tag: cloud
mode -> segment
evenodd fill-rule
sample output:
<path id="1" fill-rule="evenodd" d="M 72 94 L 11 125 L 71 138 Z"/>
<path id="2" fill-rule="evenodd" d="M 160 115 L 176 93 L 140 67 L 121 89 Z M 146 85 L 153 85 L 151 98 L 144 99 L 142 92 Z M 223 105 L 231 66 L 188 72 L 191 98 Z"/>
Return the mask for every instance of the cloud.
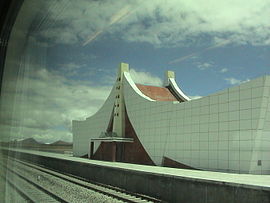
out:
<path id="1" fill-rule="evenodd" d="M 96 39 L 99 35 L 106 31 L 106 28 L 108 29 L 108 27 L 114 24 L 119 22 L 125 18 L 129 15 L 131 14 L 133 9 L 132 10 L 131 6 L 127 5 L 126 6 L 122 8 L 113 15 L 110 19 L 110 21 L 107 27 L 104 28 L 102 29 L 104 30 L 100 30 L 94 33 L 93 35 L 89 36 L 89 38 L 83 43 L 83 47 L 84 46 Z"/>
<path id="2" fill-rule="evenodd" d="M 195 1 L 175 0 L 166 1 L 162 0 L 144 1 L 127 1 L 123 0 L 115 1 L 110 0 L 98 1 L 93 1 L 81 0 L 78 4 L 77 2 L 61 0 L 57 1 L 49 0 L 42 5 L 42 9 L 32 10 L 38 13 L 31 26 L 31 33 L 39 39 L 45 40 L 49 43 L 80 44 L 87 44 L 94 40 L 98 39 L 101 33 L 106 32 L 128 41 L 139 42 L 146 42 L 158 46 L 187 46 L 208 45 L 207 50 L 222 46 L 228 43 L 241 44 L 264 45 L 270 45 L 270 39 L 269 19 L 270 15 L 270 2 L 266 0 L 249 1 L 243 0 L 228 1 L 204 0 Z"/>
<path id="3" fill-rule="evenodd" d="M 235 78 L 230 77 L 232 78 L 225 78 L 225 81 L 228 81 L 226 82 L 232 85 L 238 85 L 243 83 L 246 82 L 251 81 L 248 79 L 244 80 L 240 80 Z"/>
<path id="4" fill-rule="evenodd" d="M 102 86 L 92 85 L 83 81 L 76 81 L 68 79 L 57 72 L 53 72 L 43 68 L 31 70 L 28 75 L 21 76 L 16 83 L 10 81 L 5 85 L 11 88 L 9 89 L 4 89 L 3 96 L 6 99 L 1 101 L 1 117 L 0 128 L 3 135 L 10 135 L 10 138 L 20 138 L 33 137 L 40 141 L 49 142 L 55 141 L 60 139 L 68 141 L 72 141 L 71 126 L 71 121 L 84 119 L 93 114 L 100 108 L 109 94 L 112 87 L 110 86 Z"/>
<path id="5" fill-rule="evenodd" d="M 198 69 L 203 70 L 205 70 L 213 67 L 213 64 L 208 62 L 203 62 L 205 63 L 197 63 L 197 65 Z"/>
<path id="6" fill-rule="evenodd" d="M 142 72 L 134 70 L 135 69 L 130 69 L 130 74 L 132 78 L 135 83 L 150 85 L 161 86 L 162 84 L 162 80 L 158 77 L 146 72 Z"/>
<path id="7" fill-rule="evenodd" d="M 65 70 L 70 71 L 76 70 L 82 67 L 82 65 L 77 64 L 73 62 L 65 64 L 61 64 L 61 65 Z"/>
<path id="8" fill-rule="evenodd" d="M 222 73 L 228 72 L 228 69 L 226 68 L 224 68 L 219 71 Z"/>
<path id="9" fill-rule="evenodd" d="M 52 0 L 48 0 L 45 2 L 40 3 L 32 2 L 36 6 L 34 7 L 29 4 L 28 7 L 24 6 L 20 13 L 25 13 L 21 17 L 26 17 L 30 15 L 35 15 L 31 23 L 29 35 L 34 37 L 40 41 L 45 42 L 49 45 L 60 44 L 79 44 L 84 46 L 93 41 L 110 28 L 110 26 L 117 24 L 122 21 L 134 11 L 136 6 L 140 4 L 138 0 L 135 4 L 133 1 L 123 1 L 125 0 L 116 1 L 106 0 L 101 2 L 97 1 L 80 0 L 79 4 L 78 2 L 62 0 L 56 1 Z"/>
<path id="10" fill-rule="evenodd" d="M 269 31 L 266 31 L 267 27 L 269 28 L 268 22 L 270 12 L 269 1 L 265 0 L 264 1 L 248 2 L 242 0 L 238 0 L 233 2 L 229 1 L 209 1 L 203 0 L 199 1 L 185 1 L 173 0 L 168 2 L 166 1 L 146 1 L 137 12 L 137 15 L 129 18 L 129 28 L 124 34 L 127 40 L 148 42 L 160 46 L 183 46 L 212 44 L 206 50 L 222 46 L 228 43 L 243 44 L 249 43 L 254 45 L 269 44 Z"/>
<path id="11" fill-rule="evenodd" d="M 58 71 L 61 72 L 65 73 L 66 76 L 74 76 L 78 74 L 78 70 L 82 68 L 84 68 L 88 65 L 84 64 L 77 64 L 73 62 L 70 63 L 62 64 L 57 65 L 59 66 L 59 67 Z"/>

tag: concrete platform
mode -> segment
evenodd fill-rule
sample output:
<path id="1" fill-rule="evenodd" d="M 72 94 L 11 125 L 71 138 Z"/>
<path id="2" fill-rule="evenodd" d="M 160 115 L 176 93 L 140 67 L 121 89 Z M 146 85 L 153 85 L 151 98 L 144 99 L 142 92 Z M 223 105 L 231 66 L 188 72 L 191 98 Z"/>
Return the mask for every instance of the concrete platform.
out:
<path id="1" fill-rule="evenodd" d="M 204 202 L 233 202 L 246 202 L 255 203 L 270 202 L 270 175 L 261 175 L 239 174 L 226 173 L 180 169 L 123 163 L 99 161 L 73 157 L 69 155 L 18 149 L 3 149 L 3 152 L 21 159 L 37 163 L 53 169 L 79 176 L 94 181 L 122 188 L 132 192 L 136 192 L 155 197 L 170 202 Z"/>

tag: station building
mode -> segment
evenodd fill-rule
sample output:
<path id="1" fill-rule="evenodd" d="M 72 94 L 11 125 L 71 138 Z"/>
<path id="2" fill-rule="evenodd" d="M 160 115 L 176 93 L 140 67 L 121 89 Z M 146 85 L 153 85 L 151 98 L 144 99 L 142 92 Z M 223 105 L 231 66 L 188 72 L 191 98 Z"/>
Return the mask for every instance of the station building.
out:
<path id="1" fill-rule="evenodd" d="M 82 121 L 72 121 L 73 141 L 73 155 L 79 157 L 86 156 L 92 159 L 108 161 L 114 161 L 141 164 L 173 167 L 227 172 L 260 174 L 270 174 L 270 76 L 264 76 L 224 90 L 192 101 L 176 84 L 174 71 L 166 71 L 164 85 L 160 87 L 134 83 L 130 75 L 128 64 L 121 63 L 115 83 L 108 98 L 96 114 Z"/>

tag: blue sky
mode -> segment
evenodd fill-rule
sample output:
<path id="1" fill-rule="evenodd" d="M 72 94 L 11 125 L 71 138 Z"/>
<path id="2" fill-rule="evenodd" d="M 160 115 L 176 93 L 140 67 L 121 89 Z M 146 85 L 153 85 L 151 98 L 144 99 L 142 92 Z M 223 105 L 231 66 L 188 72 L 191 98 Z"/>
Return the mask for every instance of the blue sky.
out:
<path id="1" fill-rule="evenodd" d="M 205 96 L 263 75 L 270 74 L 270 2 L 266 0 L 249 1 L 243 0 L 224 1 L 208 0 L 172 0 L 168 1 L 160 0 L 137 1 L 115 0 L 92 1 L 88 0 L 72 1 L 63 0 L 55 1 L 29 0 L 23 7 L 18 19 L 25 22 L 15 23 L 16 31 L 12 39 L 15 42 L 23 40 L 27 43 L 24 53 L 18 59 L 25 57 L 30 60 L 18 61 L 18 65 L 24 63 L 24 72 L 19 78 L 13 94 L 19 91 L 23 94 L 15 101 L 26 108 L 12 109 L 19 112 L 16 118 L 18 124 L 14 127 L 14 122 L 4 126 L 2 131 L 8 131 L 11 127 L 14 132 L 11 137 L 25 137 L 30 136 L 45 142 L 50 142 L 59 139 L 72 141 L 71 126 L 71 120 L 78 119 L 84 119 L 97 111 L 106 99 L 114 82 L 118 64 L 122 62 L 130 63 L 131 73 L 135 82 L 161 86 L 165 70 L 173 70 L 176 74 L 176 81 L 186 94 L 193 97 Z M 22 40 L 22 33 L 27 33 Z M 27 22 L 31 24 L 23 26 Z"/>
<path id="2" fill-rule="evenodd" d="M 149 43 L 145 42 L 127 42 L 115 39 L 113 36 L 100 36 L 100 38 L 85 47 L 79 47 L 72 45 L 57 45 L 57 49 L 53 46 L 50 51 L 53 59 L 50 67 L 57 68 L 62 64 L 70 64 L 77 65 L 78 74 L 71 79 L 79 79 L 95 81 L 97 83 L 103 82 L 96 77 L 96 74 L 100 74 L 101 77 L 106 74 L 114 76 L 119 62 L 128 62 L 133 69 L 140 71 L 148 72 L 162 79 L 165 70 L 174 70 L 177 76 L 177 81 L 188 95 L 198 95 L 205 96 L 228 87 L 239 84 L 243 81 L 249 80 L 266 74 L 270 74 L 270 60 L 269 56 L 270 50 L 270 46 L 253 46 L 249 44 L 241 45 L 227 44 L 223 46 L 207 50 L 209 46 L 181 47 L 175 47 L 171 48 L 163 47 L 156 47 Z M 87 72 L 94 72 L 90 77 L 83 74 Z M 191 56 L 180 61 L 176 61 L 186 56 Z"/>
<path id="3" fill-rule="evenodd" d="M 87 72 L 99 73 L 101 76 L 106 74 L 112 77 L 119 62 L 129 63 L 135 70 L 147 72 L 155 76 L 162 78 L 165 70 L 169 69 L 175 71 L 178 82 L 188 95 L 207 95 L 235 84 L 270 73 L 269 67 L 270 63 L 269 55 L 270 51 L 270 45 L 268 20 L 270 16 L 269 12 L 269 2 L 265 1 L 247 2 L 240 0 L 236 1 L 166 1 L 101 1 L 97 4 L 93 1 L 83 1 L 82 7 L 72 8 L 72 2 L 62 14 L 62 20 L 71 19 L 71 25 L 63 27 L 67 32 L 74 28 L 71 33 L 54 36 L 52 28 L 44 39 L 46 44 L 50 38 L 52 46 L 49 50 L 52 56 L 51 67 L 56 68 L 61 64 L 76 64 L 78 75 L 72 79 L 82 79 L 100 82 L 94 73 L 88 77 L 82 73 Z M 96 8 L 107 13 L 99 14 Z M 52 9 L 51 13 L 58 12 Z M 85 26 L 80 28 L 80 23 Z"/>

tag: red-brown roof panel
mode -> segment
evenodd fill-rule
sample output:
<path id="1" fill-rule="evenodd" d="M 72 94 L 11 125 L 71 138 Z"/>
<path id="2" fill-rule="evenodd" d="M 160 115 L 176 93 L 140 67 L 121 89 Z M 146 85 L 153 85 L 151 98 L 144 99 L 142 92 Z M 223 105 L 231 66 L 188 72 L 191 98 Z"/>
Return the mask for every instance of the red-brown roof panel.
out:
<path id="1" fill-rule="evenodd" d="M 154 100 L 163 101 L 177 101 L 177 100 L 171 93 L 167 88 L 163 87 L 150 86 L 146 85 L 136 84 L 136 85 L 141 92 L 145 95 L 149 97 Z"/>

